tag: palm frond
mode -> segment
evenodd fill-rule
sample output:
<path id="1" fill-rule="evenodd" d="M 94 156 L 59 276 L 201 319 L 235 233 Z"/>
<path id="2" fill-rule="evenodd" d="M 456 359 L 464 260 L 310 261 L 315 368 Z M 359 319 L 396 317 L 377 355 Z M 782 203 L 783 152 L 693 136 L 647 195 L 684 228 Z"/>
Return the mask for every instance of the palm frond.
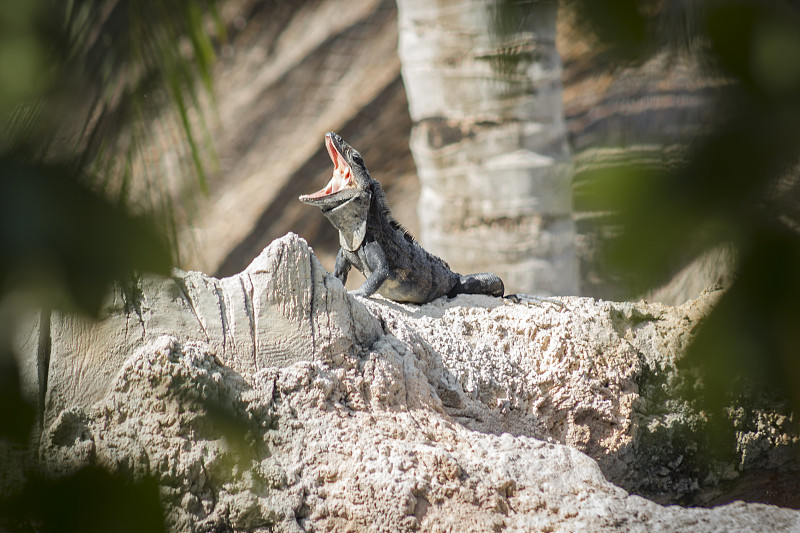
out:
<path id="1" fill-rule="evenodd" d="M 143 212 L 176 213 L 166 176 L 155 180 L 150 169 L 156 139 L 165 138 L 154 130 L 168 128 L 179 132 L 177 149 L 187 155 L 178 157 L 177 178 L 187 188 L 208 192 L 208 170 L 217 164 L 207 123 L 198 109 L 201 101 L 199 91 L 204 91 L 205 101 L 212 101 L 212 67 L 215 60 L 215 40 L 224 37 L 224 27 L 215 1 L 169 0 L 72 0 L 68 2 L 41 0 L 29 20 L 30 37 L 48 51 L 47 60 L 40 67 L 44 72 L 40 89 L 15 102 L 0 102 L 0 110 L 11 108 L 0 136 L 0 151 L 72 166 L 96 188 L 120 204 L 132 206 Z M 162 188 L 158 195 L 148 188 Z"/>

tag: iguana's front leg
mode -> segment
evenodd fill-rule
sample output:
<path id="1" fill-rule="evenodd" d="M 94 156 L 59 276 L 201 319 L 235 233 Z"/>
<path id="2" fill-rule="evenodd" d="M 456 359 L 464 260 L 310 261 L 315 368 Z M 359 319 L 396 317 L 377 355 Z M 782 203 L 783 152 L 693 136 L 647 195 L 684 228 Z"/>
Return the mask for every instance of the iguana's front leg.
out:
<path id="1" fill-rule="evenodd" d="M 348 274 L 351 267 L 352 266 L 350 262 L 346 257 L 343 248 L 340 248 L 337 254 L 334 271 L 334 276 L 340 280 L 343 285 L 345 285 L 347 280 Z"/>
<path id="2" fill-rule="evenodd" d="M 358 252 L 360 258 L 369 268 L 371 273 L 364 283 L 352 294 L 360 296 L 368 297 L 375 293 L 389 276 L 390 271 L 390 267 L 385 254 L 380 245 L 374 241 L 363 244 Z"/>

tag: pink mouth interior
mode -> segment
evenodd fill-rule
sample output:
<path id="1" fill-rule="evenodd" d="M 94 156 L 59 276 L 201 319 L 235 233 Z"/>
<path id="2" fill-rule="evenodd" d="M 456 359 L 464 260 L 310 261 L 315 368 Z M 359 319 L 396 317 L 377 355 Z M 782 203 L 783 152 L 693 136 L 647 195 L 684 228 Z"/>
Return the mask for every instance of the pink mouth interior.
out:
<path id="1" fill-rule="evenodd" d="M 330 157 L 334 165 L 333 176 L 324 188 L 312 194 L 301 196 L 301 199 L 315 199 L 334 194 L 348 187 L 353 187 L 352 172 L 350 167 L 336 149 L 330 137 L 326 136 L 325 141 L 326 147 Z"/>

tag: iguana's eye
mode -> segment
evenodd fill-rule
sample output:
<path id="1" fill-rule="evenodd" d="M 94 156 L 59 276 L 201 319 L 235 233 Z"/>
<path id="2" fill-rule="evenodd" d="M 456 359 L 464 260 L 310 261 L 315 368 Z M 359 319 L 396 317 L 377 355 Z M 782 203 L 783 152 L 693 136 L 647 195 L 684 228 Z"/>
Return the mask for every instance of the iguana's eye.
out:
<path id="1" fill-rule="evenodd" d="M 352 155 L 352 158 L 354 162 L 358 164 L 363 165 L 363 160 L 361 156 L 356 152 L 355 151 Z"/>

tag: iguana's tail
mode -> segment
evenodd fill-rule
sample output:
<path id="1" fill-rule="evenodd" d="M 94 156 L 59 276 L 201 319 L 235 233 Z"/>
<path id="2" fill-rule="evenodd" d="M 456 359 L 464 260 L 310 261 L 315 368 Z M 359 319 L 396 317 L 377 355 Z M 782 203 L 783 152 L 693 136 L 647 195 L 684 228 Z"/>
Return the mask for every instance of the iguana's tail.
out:
<path id="1" fill-rule="evenodd" d="M 490 273 L 476 273 L 478 274 L 461 275 L 458 282 L 448 294 L 447 296 L 451 298 L 459 294 L 483 294 L 498 297 L 502 297 L 504 293 L 504 285 L 501 279 L 497 275 Z"/>

